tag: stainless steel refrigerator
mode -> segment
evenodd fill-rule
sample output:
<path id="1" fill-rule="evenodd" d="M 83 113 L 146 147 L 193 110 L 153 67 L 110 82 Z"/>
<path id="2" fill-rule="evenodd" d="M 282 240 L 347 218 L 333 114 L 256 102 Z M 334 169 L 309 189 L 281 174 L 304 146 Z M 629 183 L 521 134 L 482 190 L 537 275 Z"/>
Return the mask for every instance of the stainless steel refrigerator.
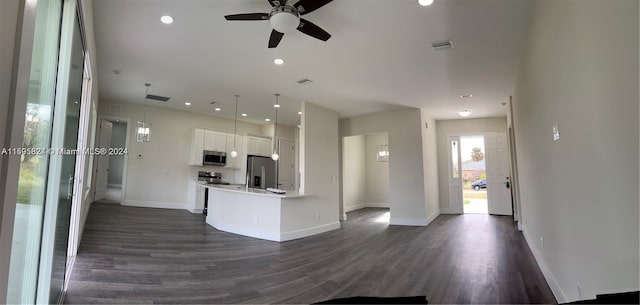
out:
<path id="1" fill-rule="evenodd" d="M 249 187 L 254 188 L 259 188 L 263 189 L 270 188 L 276 188 L 276 181 L 277 177 L 276 166 L 276 161 L 275 161 L 268 157 L 249 155 L 247 158 L 247 171 L 249 182 Z"/>

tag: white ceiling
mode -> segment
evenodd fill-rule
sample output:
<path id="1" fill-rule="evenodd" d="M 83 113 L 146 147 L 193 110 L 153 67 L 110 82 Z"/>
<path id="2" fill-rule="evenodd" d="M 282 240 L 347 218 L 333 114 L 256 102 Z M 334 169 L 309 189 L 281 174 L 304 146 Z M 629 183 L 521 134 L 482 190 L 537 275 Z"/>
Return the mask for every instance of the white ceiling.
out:
<path id="1" fill-rule="evenodd" d="M 153 83 L 149 93 L 171 97 L 167 104 L 153 101 L 149 104 L 230 117 L 234 117 L 234 94 L 240 94 L 240 112 L 246 112 L 254 122 L 264 123 L 266 117 L 274 118 L 274 93 L 282 94 L 279 121 L 297 125 L 300 102 L 309 101 L 337 111 L 343 118 L 411 107 L 425 108 L 437 119 L 461 118 L 456 114 L 460 109 L 472 110 L 471 118 L 505 116 L 507 108 L 501 105 L 513 92 L 533 8 L 532 0 L 436 0 L 431 7 L 419 7 L 416 0 L 336 0 L 305 17 L 333 35 L 329 41 L 323 42 L 298 32 L 286 34 L 277 49 L 268 49 L 267 44 L 271 29 L 267 21 L 225 21 L 224 15 L 240 13 L 270 12 L 268 0 L 100 0 L 94 2 L 94 12 L 101 99 L 123 102 L 144 103 L 145 82 Z M 431 42 L 453 39 L 454 50 L 433 51 Z M 176 19 L 172 25 L 163 25 L 158 18 L 166 13 Z M 314 82 L 304 87 L 295 81 L 307 77 Z M 285 58 L 285 66 L 274 66 L 274 58 Z M 222 112 L 213 112 L 212 101 L 222 108 Z M 472 93 L 474 98 L 462 100 L 459 95 Z M 191 108 L 184 105 L 187 101 L 192 103 Z M 113 70 L 122 70 L 119 76 Z"/>

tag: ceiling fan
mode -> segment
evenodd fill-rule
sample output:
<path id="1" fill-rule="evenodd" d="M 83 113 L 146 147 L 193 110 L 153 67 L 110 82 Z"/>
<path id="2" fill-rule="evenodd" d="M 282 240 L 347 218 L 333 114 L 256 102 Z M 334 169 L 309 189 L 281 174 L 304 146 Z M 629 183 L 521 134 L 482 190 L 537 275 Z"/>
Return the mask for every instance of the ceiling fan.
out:
<path id="1" fill-rule="evenodd" d="M 318 26 L 311 22 L 300 17 L 310 13 L 334 0 L 301 0 L 293 5 L 288 4 L 289 0 L 267 0 L 273 8 L 270 13 L 254 13 L 227 15 L 225 19 L 229 21 L 259 21 L 268 20 L 273 28 L 269 41 L 268 48 L 276 48 L 286 33 L 296 29 L 305 34 L 326 42 L 332 36 Z"/>

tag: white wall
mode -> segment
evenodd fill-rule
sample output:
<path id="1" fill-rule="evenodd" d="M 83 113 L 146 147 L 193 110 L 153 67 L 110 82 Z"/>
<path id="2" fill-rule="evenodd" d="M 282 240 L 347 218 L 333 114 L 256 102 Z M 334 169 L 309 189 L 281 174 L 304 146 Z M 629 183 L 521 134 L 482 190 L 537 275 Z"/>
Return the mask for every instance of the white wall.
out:
<path id="1" fill-rule="evenodd" d="M 297 131 L 297 127 L 293 126 L 278 124 L 278 130 L 277 137 L 280 139 L 294 140 L 296 136 L 294 135 Z M 270 137 L 273 137 L 274 129 L 274 124 L 268 124 L 266 125 L 262 125 L 262 135 Z"/>
<path id="2" fill-rule="evenodd" d="M 507 120 L 504 116 L 503 118 L 466 119 L 454 120 L 444 120 L 436 121 L 437 129 L 438 165 L 440 208 L 441 213 L 447 213 L 456 212 L 450 210 L 449 203 L 449 173 L 448 168 L 449 164 L 448 153 L 448 136 L 453 135 L 475 135 L 490 132 L 507 132 Z"/>
<path id="3" fill-rule="evenodd" d="M 387 137 L 386 133 L 365 134 L 365 150 L 362 158 L 365 160 L 366 193 L 365 204 L 369 207 L 389 207 L 389 162 L 377 162 L 377 145 L 383 145 L 387 143 Z"/>
<path id="4" fill-rule="evenodd" d="M 309 228 L 311 223 L 317 232 L 319 232 L 340 228 L 339 218 L 340 212 L 339 190 L 340 186 L 339 173 L 339 161 L 340 157 L 338 129 L 338 114 L 333 111 L 308 102 L 303 102 L 302 109 L 301 163 L 302 183 L 301 191 L 311 196 L 283 200 L 283 204 L 287 203 L 287 208 L 282 209 L 282 226 L 281 231 L 290 233 Z"/>
<path id="5" fill-rule="evenodd" d="M 438 154 L 437 131 L 437 126 L 436 122 L 425 110 L 421 110 L 421 118 L 422 142 L 423 163 L 424 185 L 424 189 L 426 201 L 427 221 L 430 222 L 440 215 L 440 210 L 439 201 L 441 192 L 439 190 L 439 181 Z"/>
<path id="6" fill-rule="evenodd" d="M 0 2 L 0 41 L 2 41 L 2 48 L 0 54 L 0 93 L 0 144 L 4 147 L 9 147 L 10 141 L 6 141 L 12 136 L 6 132 L 11 130 L 11 121 L 8 117 L 10 100 L 11 83 L 14 60 L 14 47 L 19 11 L 19 0 L 4 0 Z M 16 189 L 8 186 L 17 185 L 17 175 L 10 175 L 16 180 L 9 183 L 0 177 L 0 197 L 3 203 L 0 209 L 0 257 L 4 258 L 0 260 L 0 304 L 6 303 L 6 292 L 8 283 L 9 263 L 9 259 L 5 259 L 10 257 L 15 210 L 15 204 L 8 204 L 4 202 L 7 198 L 12 198 L 15 203 Z M 8 161 L 5 156 L 0 156 L 0 176 L 9 178 L 5 164 Z M 6 193 L 11 191 L 11 195 Z"/>
<path id="7" fill-rule="evenodd" d="M 405 225 L 417 225 L 424 226 L 428 225 L 427 216 L 433 212 L 427 210 L 425 201 L 422 142 L 421 125 L 421 113 L 420 109 L 392 112 L 340 120 L 340 137 L 382 132 L 388 132 L 390 157 L 389 166 L 389 200 L 391 212 L 390 224 Z"/>
<path id="8" fill-rule="evenodd" d="M 109 156 L 109 160 L 108 185 L 121 186 L 123 177 L 124 157 L 123 155 L 114 155 Z M 113 122 L 111 145 L 109 145 L 113 148 L 126 148 L 127 125 L 126 123 L 118 122 Z"/>
<path id="9" fill-rule="evenodd" d="M 514 113 L 524 233 L 558 301 L 562 302 L 592 298 L 597 294 L 625 291 L 639 290 L 639 217 L 638 174 L 639 120 L 638 68 L 639 40 L 639 1 L 538 1 L 536 7 L 526 53 L 514 97 Z M 559 124 L 560 141 L 552 141 L 552 125 Z M 584 291 L 581 298 L 578 292 L 578 282 Z"/>
<path id="10" fill-rule="evenodd" d="M 343 198 L 342 200 L 345 213 L 354 210 L 364 207 L 366 200 L 367 185 L 366 176 L 365 147 L 365 135 L 358 135 L 360 136 L 343 137 L 342 164 L 342 180 Z"/>
<path id="11" fill-rule="evenodd" d="M 190 150 L 191 132 L 193 128 L 199 128 L 233 133 L 234 127 L 234 120 L 190 112 L 151 106 L 147 106 L 147 121 L 152 124 L 151 142 L 145 143 L 138 143 L 135 139 L 135 128 L 130 128 L 130 137 L 124 201 L 123 204 L 127 205 L 184 209 L 187 197 L 187 181 L 196 179 L 198 170 L 216 171 L 223 173 L 223 180 L 231 180 L 237 171 L 214 166 L 208 167 L 197 167 L 188 165 L 188 158 Z M 131 119 L 132 123 L 142 119 L 144 108 L 142 104 L 118 103 L 102 100 L 99 109 L 99 114 L 106 116 L 116 116 Z M 262 126 L 245 122 L 238 121 L 238 134 L 262 134 Z M 119 105 L 121 113 L 110 113 L 111 104 Z M 138 155 L 142 155 L 142 159 L 138 159 Z"/>

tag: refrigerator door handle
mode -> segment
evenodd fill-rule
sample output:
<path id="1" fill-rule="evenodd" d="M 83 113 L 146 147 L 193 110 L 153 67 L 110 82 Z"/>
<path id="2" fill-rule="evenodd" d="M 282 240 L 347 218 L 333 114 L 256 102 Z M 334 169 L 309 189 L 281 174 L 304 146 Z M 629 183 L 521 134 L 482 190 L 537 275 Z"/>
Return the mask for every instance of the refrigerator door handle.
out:
<path id="1" fill-rule="evenodd" d="M 264 189 L 266 188 L 266 183 L 265 179 L 266 174 L 266 170 L 264 165 L 262 165 L 261 168 L 261 188 Z"/>

